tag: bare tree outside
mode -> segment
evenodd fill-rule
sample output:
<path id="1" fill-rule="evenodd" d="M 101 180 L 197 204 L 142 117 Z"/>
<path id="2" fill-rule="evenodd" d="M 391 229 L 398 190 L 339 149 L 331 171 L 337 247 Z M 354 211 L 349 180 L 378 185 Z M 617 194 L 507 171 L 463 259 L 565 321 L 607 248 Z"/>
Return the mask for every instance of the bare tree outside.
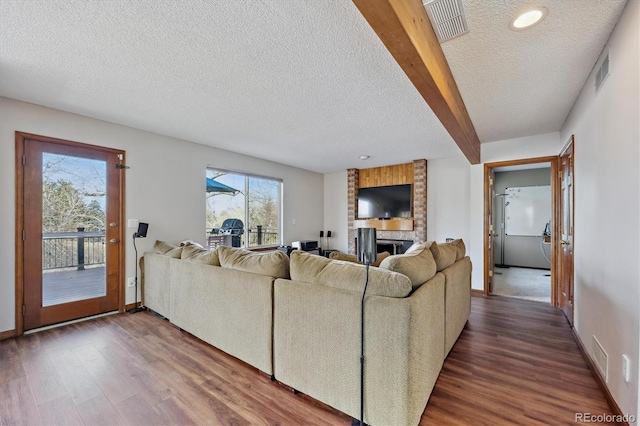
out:
<path id="1" fill-rule="evenodd" d="M 44 154 L 43 159 L 43 232 L 51 232 L 74 231 L 81 227 L 88 231 L 105 230 L 106 214 L 105 201 L 106 170 L 93 163 L 100 163 L 97 161 L 85 160 L 81 162 L 78 158 L 53 154 Z"/>
<path id="2" fill-rule="evenodd" d="M 256 230 L 258 226 L 261 226 L 263 232 L 277 232 L 279 221 L 278 190 L 279 182 L 275 181 L 256 178 L 249 178 L 249 206 L 248 210 L 249 222 L 249 227 Z M 270 243 L 277 243 L 275 241 Z"/>
<path id="3" fill-rule="evenodd" d="M 44 153 L 42 168 L 42 221 L 43 243 L 43 270 L 54 270 L 75 267 L 80 264 L 78 253 L 82 253 L 82 265 L 104 266 L 104 233 L 106 226 L 106 163 L 102 161 L 49 153 Z"/>

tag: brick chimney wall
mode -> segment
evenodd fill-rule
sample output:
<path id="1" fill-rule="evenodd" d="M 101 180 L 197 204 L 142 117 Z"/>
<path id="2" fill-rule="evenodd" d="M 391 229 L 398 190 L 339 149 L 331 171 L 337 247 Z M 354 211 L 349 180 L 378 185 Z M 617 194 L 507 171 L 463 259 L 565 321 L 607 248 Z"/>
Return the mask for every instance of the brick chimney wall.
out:
<path id="1" fill-rule="evenodd" d="M 414 242 L 419 242 L 426 241 L 427 235 L 427 160 L 413 160 L 414 171 L 413 192 L 413 209 L 414 231 L 377 231 L 377 239 L 403 240 L 410 240 Z M 359 179 L 359 169 L 348 169 L 347 174 L 348 184 L 347 188 L 348 204 L 348 247 L 349 253 L 356 254 L 356 240 L 357 230 L 353 227 L 354 221 L 357 215 L 357 194 Z"/>

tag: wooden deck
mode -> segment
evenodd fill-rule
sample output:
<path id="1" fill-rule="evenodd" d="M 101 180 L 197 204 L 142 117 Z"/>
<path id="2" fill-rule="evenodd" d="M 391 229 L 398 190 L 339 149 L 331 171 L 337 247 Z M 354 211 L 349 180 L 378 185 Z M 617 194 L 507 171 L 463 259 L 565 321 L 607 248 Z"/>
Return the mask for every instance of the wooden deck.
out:
<path id="1" fill-rule="evenodd" d="M 103 265 L 102 267 L 88 267 L 84 270 L 54 270 L 43 273 L 43 307 L 49 306 L 92 298 L 106 296 L 106 269 Z"/>

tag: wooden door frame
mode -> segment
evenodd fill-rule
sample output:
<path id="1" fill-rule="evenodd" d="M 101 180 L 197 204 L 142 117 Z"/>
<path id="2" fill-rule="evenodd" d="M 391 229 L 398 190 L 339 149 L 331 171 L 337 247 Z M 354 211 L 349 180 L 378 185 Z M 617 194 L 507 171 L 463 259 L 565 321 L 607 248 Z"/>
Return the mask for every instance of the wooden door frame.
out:
<path id="1" fill-rule="evenodd" d="M 24 219 L 24 165 L 23 160 L 25 153 L 24 148 L 25 140 L 29 139 L 74 147 L 81 147 L 100 150 L 116 154 L 122 155 L 122 164 L 125 165 L 125 151 L 73 141 L 16 131 L 15 136 L 15 256 L 15 325 L 14 336 L 24 335 L 24 319 L 23 315 L 24 295 L 24 243 L 23 239 Z M 122 173 L 120 179 L 120 207 L 119 211 L 120 223 L 118 237 L 120 246 L 118 259 L 119 265 L 118 286 L 119 312 L 125 312 L 125 298 L 124 277 L 126 273 L 125 268 L 125 228 L 123 223 L 125 216 L 125 173 Z"/>
<path id="2" fill-rule="evenodd" d="M 558 236 L 557 240 L 558 255 L 556 261 L 558 272 L 558 292 L 560 291 L 562 276 L 562 252 L 561 241 L 562 237 L 561 230 L 560 221 L 563 220 L 562 213 L 562 168 L 561 159 L 567 152 L 570 147 L 571 155 L 571 184 L 572 188 L 571 193 L 571 210 L 572 242 L 573 251 L 572 258 L 571 308 L 571 319 L 567 318 L 570 324 L 573 328 L 575 316 L 575 301 L 574 297 L 575 285 L 575 136 L 573 133 L 565 143 L 558 156 L 558 173 L 559 177 L 558 182 L 558 215 L 557 228 Z M 562 308 L 560 305 L 559 293 L 556 306 Z"/>
<path id="3" fill-rule="evenodd" d="M 490 263 L 495 260 L 489 258 L 488 251 L 489 237 L 489 203 L 494 203 L 490 196 L 489 179 L 491 170 L 500 167 L 542 163 L 550 163 L 551 167 L 551 194 L 552 216 L 551 243 L 551 302 L 552 306 L 558 306 L 558 288 L 559 282 L 558 277 L 557 264 L 559 244 L 559 226 L 560 188 L 558 179 L 553 177 L 558 176 L 559 164 L 559 156 L 542 157 L 487 163 L 484 164 L 484 245 L 483 253 L 484 257 L 484 284 L 483 295 L 489 296 L 489 272 L 491 268 Z"/>

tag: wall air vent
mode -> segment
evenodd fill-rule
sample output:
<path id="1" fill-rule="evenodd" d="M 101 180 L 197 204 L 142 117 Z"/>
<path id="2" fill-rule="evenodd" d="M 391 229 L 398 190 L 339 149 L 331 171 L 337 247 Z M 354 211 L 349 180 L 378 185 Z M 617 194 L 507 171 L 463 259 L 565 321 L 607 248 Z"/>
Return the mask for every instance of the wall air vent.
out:
<path id="1" fill-rule="evenodd" d="M 442 43 L 465 33 L 468 32 L 468 28 L 463 6 L 462 0 L 423 0 L 423 4 L 430 19 L 431 23 L 440 43 Z"/>
<path id="2" fill-rule="evenodd" d="M 607 53 L 602 62 L 597 72 L 595 80 L 596 92 L 597 93 L 601 87 L 605 80 L 609 74 L 609 54 Z"/>
<path id="3" fill-rule="evenodd" d="M 602 377 L 606 384 L 608 377 L 607 379 L 608 371 L 608 356 L 602 346 L 596 338 L 595 335 L 592 335 L 592 355 L 596 365 Z"/>

